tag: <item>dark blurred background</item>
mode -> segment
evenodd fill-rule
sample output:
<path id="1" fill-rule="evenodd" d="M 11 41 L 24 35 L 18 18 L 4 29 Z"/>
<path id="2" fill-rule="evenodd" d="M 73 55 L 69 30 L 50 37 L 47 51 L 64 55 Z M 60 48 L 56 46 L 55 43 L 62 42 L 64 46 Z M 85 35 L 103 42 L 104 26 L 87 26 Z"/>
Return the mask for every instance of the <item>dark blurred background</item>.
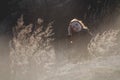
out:
<path id="1" fill-rule="evenodd" d="M 120 7 L 119 6 L 120 1 L 118 0 L 53 0 L 55 1 L 51 0 L 2 0 L 0 3 L 0 11 L 1 9 L 0 18 L 0 34 L 11 33 L 11 27 L 15 26 L 16 20 L 22 13 L 24 16 L 24 20 L 26 25 L 30 23 L 35 23 L 35 22 L 39 16 L 40 17 L 43 18 L 46 22 L 55 21 L 55 31 L 59 33 L 60 31 L 61 33 L 60 28 L 63 32 L 64 35 L 64 31 L 66 25 L 67 26 L 69 21 L 74 18 L 77 18 L 82 20 L 88 27 L 93 28 L 97 26 L 107 17 L 111 17 L 112 21 L 113 19 L 112 15 L 113 16 L 115 15 L 119 15 L 119 12 L 119 11 L 116 9 Z M 109 19 L 110 21 L 110 18 Z"/>

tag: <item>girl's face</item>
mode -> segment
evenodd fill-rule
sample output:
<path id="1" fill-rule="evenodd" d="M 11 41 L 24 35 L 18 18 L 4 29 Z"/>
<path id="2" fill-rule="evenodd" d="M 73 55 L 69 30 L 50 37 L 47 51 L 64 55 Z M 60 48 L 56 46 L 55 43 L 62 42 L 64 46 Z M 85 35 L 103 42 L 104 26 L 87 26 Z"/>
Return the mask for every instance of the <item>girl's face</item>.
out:
<path id="1" fill-rule="evenodd" d="M 78 32 L 82 29 L 81 25 L 77 22 L 72 22 L 70 25 L 73 30 L 73 31 Z"/>

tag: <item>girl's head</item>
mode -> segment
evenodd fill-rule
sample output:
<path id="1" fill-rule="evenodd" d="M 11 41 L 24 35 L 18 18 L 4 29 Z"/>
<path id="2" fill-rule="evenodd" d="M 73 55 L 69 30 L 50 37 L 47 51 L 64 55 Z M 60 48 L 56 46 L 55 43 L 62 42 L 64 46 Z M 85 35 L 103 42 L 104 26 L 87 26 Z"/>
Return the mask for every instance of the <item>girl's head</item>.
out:
<path id="1" fill-rule="evenodd" d="M 82 30 L 82 27 L 78 21 L 74 21 L 69 24 L 71 25 L 69 25 L 74 32 L 78 32 Z"/>
<path id="2" fill-rule="evenodd" d="M 82 23 L 83 22 L 77 19 L 72 19 L 69 24 L 68 31 L 68 35 L 72 35 L 73 32 L 79 32 L 83 29 L 89 29 Z"/>

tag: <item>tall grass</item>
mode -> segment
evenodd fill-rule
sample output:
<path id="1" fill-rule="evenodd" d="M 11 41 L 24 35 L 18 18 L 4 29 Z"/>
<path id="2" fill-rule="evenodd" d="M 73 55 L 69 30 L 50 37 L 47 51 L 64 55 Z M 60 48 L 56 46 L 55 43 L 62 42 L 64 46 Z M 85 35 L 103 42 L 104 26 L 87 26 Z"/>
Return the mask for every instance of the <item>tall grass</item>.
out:
<path id="1" fill-rule="evenodd" d="M 93 37 L 88 45 L 88 49 L 90 54 L 97 57 L 98 56 L 105 56 L 117 53 L 119 51 L 116 49 L 119 49 L 115 46 L 118 46 L 119 42 L 116 40 L 118 40 L 118 36 L 119 30 L 111 30 L 113 29 L 106 31 L 102 33 L 98 33 L 95 37 Z"/>
<path id="2" fill-rule="evenodd" d="M 37 75 L 37 73 L 41 72 L 42 73 L 41 71 L 43 71 L 43 66 L 44 68 L 44 69 L 48 69 L 50 65 L 52 65 L 54 63 L 55 59 L 55 54 L 54 49 L 52 45 L 52 43 L 54 39 L 52 36 L 54 35 L 52 27 L 52 23 L 49 23 L 45 30 L 42 28 L 45 27 L 43 24 L 44 23 L 42 19 L 38 18 L 37 22 L 33 28 L 33 24 L 25 25 L 24 26 L 23 16 L 22 16 L 18 19 L 17 24 L 14 28 L 13 26 L 13 37 L 11 41 L 10 42 L 10 50 L 11 68 L 13 75 L 17 78 L 14 80 L 23 80 L 23 75 L 24 77 L 28 75 L 30 80 L 36 79 L 36 77 L 33 78 L 32 74 Z M 33 72 L 34 70 L 35 72 L 35 73 Z M 26 79 L 28 79 L 27 76 Z"/>

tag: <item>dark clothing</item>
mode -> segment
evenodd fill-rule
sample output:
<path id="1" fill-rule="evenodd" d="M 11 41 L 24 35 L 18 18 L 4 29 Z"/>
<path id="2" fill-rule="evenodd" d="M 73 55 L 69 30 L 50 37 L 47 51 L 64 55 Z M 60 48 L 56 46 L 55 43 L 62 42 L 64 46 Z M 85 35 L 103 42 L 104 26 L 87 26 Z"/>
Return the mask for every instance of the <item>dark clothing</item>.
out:
<path id="1" fill-rule="evenodd" d="M 73 56 L 76 57 L 81 57 L 78 59 L 82 58 L 80 59 L 84 58 L 88 58 L 89 54 L 88 51 L 87 46 L 90 41 L 92 36 L 91 36 L 87 30 L 82 30 L 79 32 L 73 33 L 73 35 L 68 39 L 73 42 L 69 44 L 71 45 L 70 46 L 68 50 L 70 54 L 71 52 L 70 56 L 71 54 L 73 58 Z"/>

